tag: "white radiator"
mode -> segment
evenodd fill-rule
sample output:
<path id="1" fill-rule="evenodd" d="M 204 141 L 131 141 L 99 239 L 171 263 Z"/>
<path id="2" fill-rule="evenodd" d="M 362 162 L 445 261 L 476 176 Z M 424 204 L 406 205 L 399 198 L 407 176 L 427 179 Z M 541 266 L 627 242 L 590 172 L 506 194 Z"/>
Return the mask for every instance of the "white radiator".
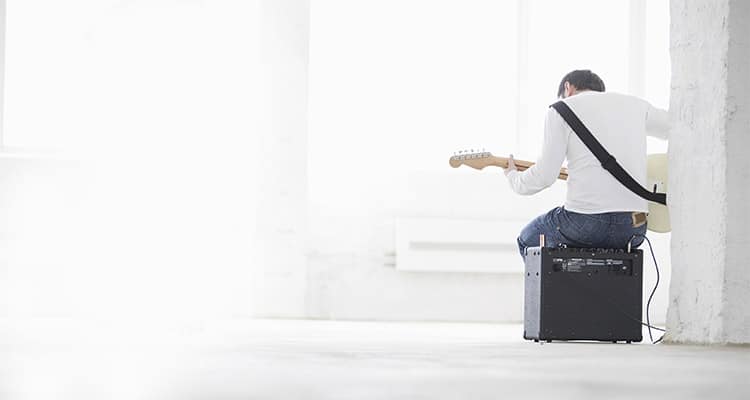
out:
<path id="1" fill-rule="evenodd" d="M 440 271 L 463 272 L 504 273 L 523 273 L 523 263 L 517 249 L 516 238 L 525 224 L 522 220 L 494 219 L 413 218 L 397 218 L 396 223 L 396 269 L 406 271 Z"/>

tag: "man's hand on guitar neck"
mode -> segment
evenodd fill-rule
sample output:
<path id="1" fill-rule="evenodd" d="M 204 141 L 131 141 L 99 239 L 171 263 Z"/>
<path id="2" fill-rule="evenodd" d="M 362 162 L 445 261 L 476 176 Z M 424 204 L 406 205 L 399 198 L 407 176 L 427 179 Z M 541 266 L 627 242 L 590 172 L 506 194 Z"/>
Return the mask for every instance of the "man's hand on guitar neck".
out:
<path id="1" fill-rule="evenodd" d="M 504 174 L 507 176 L 511 171 L 515 171 L 517 170 L 516 166 L 514 162 L 513 155 L 511 154 L 508 159 L 508 167 L 506 168 L 504 168 Z"/>

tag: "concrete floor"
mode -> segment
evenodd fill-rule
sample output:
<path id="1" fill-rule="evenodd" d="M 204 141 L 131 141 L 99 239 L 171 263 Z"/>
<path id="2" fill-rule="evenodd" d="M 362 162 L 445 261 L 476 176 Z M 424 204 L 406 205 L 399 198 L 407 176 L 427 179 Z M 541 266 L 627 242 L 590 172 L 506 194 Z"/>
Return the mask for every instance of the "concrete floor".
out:
<path id="1" fill-rule="evenodd" d="M 185 325 L 167 328 L 146 324 L 133 328 L 60 322 L 17 321 L 3 331 L 0 397 L 5 400 L 28 399 L 251 399 L 400 399 L 608 398 L 750 399 L 750 348 L 598 343 L 558 343 L 544 344 L 522 341 L 520 325 L 478 324 L 298 321 L 272 321 L 266 320 Z"/>

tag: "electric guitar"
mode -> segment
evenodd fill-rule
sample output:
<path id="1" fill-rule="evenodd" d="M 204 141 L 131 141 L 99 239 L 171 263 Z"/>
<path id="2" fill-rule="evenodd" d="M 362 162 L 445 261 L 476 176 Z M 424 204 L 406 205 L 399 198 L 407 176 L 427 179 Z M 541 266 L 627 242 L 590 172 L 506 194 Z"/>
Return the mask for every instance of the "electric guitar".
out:
<path id="1" fill-rule="evenodd" d="M 498 157 L 493 155 L 489 152 L 471 152 L 461 151 L 450 158 L 449 163 L 453 168 L 458 168 L 462 165 L 466 165 L 477 170 L 481 170 L 488 166 L 495 166 L 503 168 L 507 168 L 509 159 L 504 157 Z M 648 187 L 658 192 L 665 193 L 667 190 L 668 173 L 667 168 L 667 154 L 648 154 L 647 165 Z M 668 208 L 660 203 L 649 202 L 648 225 L 648 230 L 660 233 L 670 232 L 671 228 Z M 528 161 L 513 159 L 514 163 L 519 171 L 524 171 L 536 163 Z M 561 168 L 558 179 L 563 180 L 567 180 L 569 171 L 565 168 Z"/>

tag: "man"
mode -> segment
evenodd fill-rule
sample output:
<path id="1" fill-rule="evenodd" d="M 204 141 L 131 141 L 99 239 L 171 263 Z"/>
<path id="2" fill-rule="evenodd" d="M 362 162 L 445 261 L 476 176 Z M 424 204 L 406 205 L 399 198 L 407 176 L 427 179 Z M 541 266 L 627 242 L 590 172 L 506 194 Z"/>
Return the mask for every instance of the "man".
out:
<path id="1" fill-rule="evenodd" d="M 552 185 L 556 180 L 563 162 L 567 157 L 569 174 L 567 196 L 564 206 L 555 208 L 531 221 L 522 231 L 517 241 L 522 257 L 528 247 L 539 246 L 539 236 L 544 233 L 547 247 L 560 246 L 594 248 L 626 248 L 629 240 L 635 235 L 644 235 L 646 231 L 645 214 L 648 210 L 647 201 L 632 192 L 611 175 L 577 136 L 554 108 L 550 108 L 546 116 L 543 147 L 537 163 L 523 172 L 518 171 L 511 159 L 505 173 L 513 190 L 522 195 L 532 195 Z M 605 92 L 605 85 L 599 77 L 588 69 L 569 72 L 562 80 L 558 89 L 558 97 L 566 103 L 598 140 L 631 176 L 643 186 L 647 186 L 646 135 L 667 139 L 669 125 L 667 112 L 653 107 L 648 102 L 633 96 Z M 642 237 L 636 237 L 631 244 L 636 247 L 642 243 Z"/>

